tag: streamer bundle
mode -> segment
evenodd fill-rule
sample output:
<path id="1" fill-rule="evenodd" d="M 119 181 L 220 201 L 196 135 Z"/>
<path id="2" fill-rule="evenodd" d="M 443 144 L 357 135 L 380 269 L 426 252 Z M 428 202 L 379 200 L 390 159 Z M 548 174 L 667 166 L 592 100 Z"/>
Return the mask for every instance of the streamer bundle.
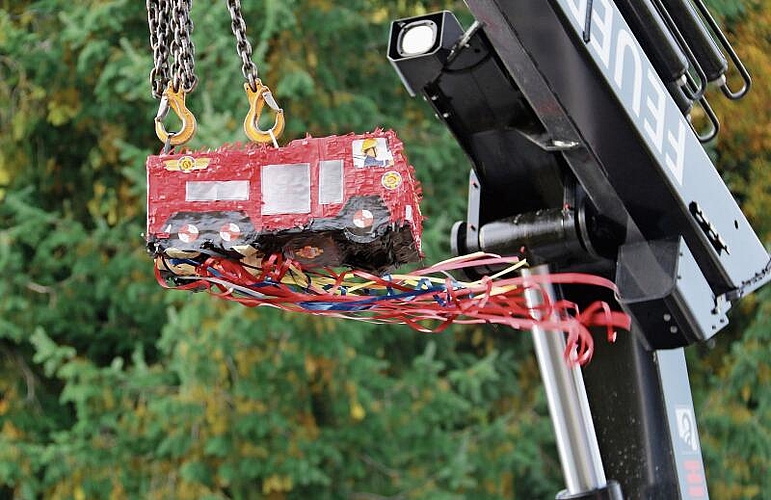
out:
<path id="1" fill-rule="evenodd" d="M 605 302 L 595 302 L 582 311 L 573 303 L 565 301 L 550 302 L 547 294 L 542 294 L 543 305 L 535 309 L 526 305 L 524 295 L 527 290 L 540 290 L 543 283 L 591 285 L 615 290 L 614 284 L 606 279 L 586 274 L 570 273 L 523 277 L 512 277 L 513 272 L 526 264 L 515 257 L 503 257 L 487 254 L 476 254 L 453 259 L 406 274 L 392 274 L 378 275 L 355 269 L 340 272 L 327 268 L 305 268 L 298 262 L 275 254 L 270 256 L 245 258 L 238 261 L 217 256 L 199 257 L 195 259 L 157 257 L 156 262 L 156 276 L 163 287 L 187 290 L 205 290 L 222 299 L 235 301 L 247 306 L 269 306 L 288 311 L 382 323 L 406 324 L 419 332 L 438 333 L 453 323 L 466 324 L 497 324 L 519 329 L 529 329 L 535 326 L 568 332 L 568 343 L 565 355 L 570 362 L 587 363 L 593 354 L 593 340 L 588 328 L 595 326 L 605 327 L 609 341 L 615 340 L 615 328 L 629 329 L 630 319 L 626 314 L 612 311 Z M 469 283 L 455 279 L 448 273 L 481 266 L 503 268 L 497 273 Z"/>

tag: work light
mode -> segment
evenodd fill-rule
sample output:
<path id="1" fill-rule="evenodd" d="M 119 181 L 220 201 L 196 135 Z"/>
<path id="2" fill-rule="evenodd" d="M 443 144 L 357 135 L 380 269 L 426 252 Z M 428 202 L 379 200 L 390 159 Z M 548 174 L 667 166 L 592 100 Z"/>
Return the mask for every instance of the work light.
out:
<path id="1" fill-rule="evenodd" d="M 394 21 L 391 28 L 388 58 L 412 96 L 421 90 L 422 85 L 436 77 L 441 71 L 454 45 L 463 34 L 463 29 L 453 14 L 447 10 L 436 13 Z M 404 75 L 409 75 L 409 80 Z"/>
<path id="2" fill-rule="evenodd" d="M 429 51 L 435 45 L 437 34 L 437 24 L 427 18 L 426 20 L 416 21 L 405 26 L 399 34 L 399 38 L 397 47 L 400 54 L 404 57 L 423 54 Z"/>

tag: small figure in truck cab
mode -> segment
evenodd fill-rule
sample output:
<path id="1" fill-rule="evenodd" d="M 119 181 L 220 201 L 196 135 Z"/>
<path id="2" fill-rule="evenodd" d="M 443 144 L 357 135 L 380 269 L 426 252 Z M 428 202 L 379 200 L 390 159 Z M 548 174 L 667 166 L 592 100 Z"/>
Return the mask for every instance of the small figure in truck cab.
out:
<path id="1" fill-rule="evenodd" d="M 365 155 L 363 165 L 365 167 L 378 167 L 393 166 L 393 159 L 378 159 L 377 143 L 377 139 L 373 138 L 369 138 L 362 141 L 361 152 Z"/>

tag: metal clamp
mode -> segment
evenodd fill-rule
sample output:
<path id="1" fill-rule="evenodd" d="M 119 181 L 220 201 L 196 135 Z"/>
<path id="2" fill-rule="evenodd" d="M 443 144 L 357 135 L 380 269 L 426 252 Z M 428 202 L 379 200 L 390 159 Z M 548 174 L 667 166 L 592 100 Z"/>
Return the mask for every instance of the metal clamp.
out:
<path id="1" fill-rule="evenodd" d="M 283 132 L 285 125 L 284 110 L 278 106 L 269 88 L 261 83 L 260 79 L 255 79 L 255 88 L 253 88 L 248 81 L 244 86 L 250 105 L 250 109 L 246 116 L 244 123 L 244 130 L 248 138 L 254 142 L 263 143 L 272 143 L 276 144 L 276 140 Z M 273 126 L 266 131 L 259 128 L 259 119 L 263 108 L 266 103 L 274 111 L 276 116 Z"/>
<path id="2" fill-rule="evenodd" d="M 162 96 L 158 112 L 155 118 L 155 130 L 158 137 L 165 145 L 176 146 L 187 143 L 194 136 L 197 129 L 197 122 L 195 117 L 191 111 L 185 106 L 185 93 L 181 88 L 175 91 L 172 84 L 169 84 Z M 163 122 L 167 116 L 171 108 L 182 123 L 180 131 L 168 133 Z"/>

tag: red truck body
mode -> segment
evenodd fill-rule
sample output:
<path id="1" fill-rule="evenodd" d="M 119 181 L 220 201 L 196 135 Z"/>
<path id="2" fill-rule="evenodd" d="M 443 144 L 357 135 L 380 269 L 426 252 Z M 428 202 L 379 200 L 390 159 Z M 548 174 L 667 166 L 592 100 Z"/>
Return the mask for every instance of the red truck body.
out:
<path id="1" fill-rule="evenodd" d="M 298 139 L 281 148 L 257 145 L 223 147 L 218 150 L 179 154 L 150 156 L 147 162 L 147 247 L 155 256 L 206 253 L 240 258 L 259 252 L 263 254 L 281 253 L 308 266 L 349 266 L 376 271 L 381 271 L 421 258 L 422 215 L 419 208 L 420 186 L 402 151 L 403 146 L 393 131 L 377 131 L 367 134 Z"/>

